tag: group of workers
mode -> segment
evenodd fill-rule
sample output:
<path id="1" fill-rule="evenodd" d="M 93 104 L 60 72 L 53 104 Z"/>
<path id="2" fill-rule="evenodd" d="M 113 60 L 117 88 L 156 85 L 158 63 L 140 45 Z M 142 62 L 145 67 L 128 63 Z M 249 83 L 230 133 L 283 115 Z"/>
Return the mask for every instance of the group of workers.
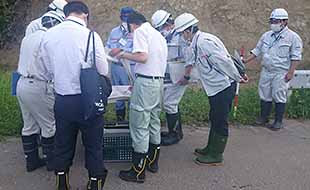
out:
<path id="1" fill-rule="evenodd" d="M 210 109 L 209 116 L 211 125 L 207 145 L 194 150 L 196 157 L 195 162 L 200 165 L 220 165 L 223 161 L 223 155 L 229 134 L 228 119 L 236 89 L 237 83 L 247 81 L 239 73 L 228 51 L 222 41 L 214 35 L 200 31 L 197 18 L 189 13 L 182 14 L 175 19 L 166 10 L 159 10 L 154 13 L 149 24 L 144 15 L 130 7 L 123 7 L 120 12 L 121 24 L 112 30 L 105 46 L 98 34 L 94 33 L 94 52 L 96 59 L 95 64 L 99 73 L 107 77 L 109 69 L 106 52 L 119 61 L 112 61 L 111 68 L 112 85 L 132 85 L 132 92 L 129 105 L 129 127 L 132 140 L 133 152 L 132 167 L 128 170 L 120 171 L 119 176 L 122 180 L 143 183 L 145 179 L 145 170 L 157 174 L 159 166 L 160 145 L 166 146 L 178 143 L 183 137 L 180 110 L 178 105 L 191 78 L 191 72 L 194 67 L 198 68 L 200 81 L 209 99 Z M 85 57 L 89 31 L 87 27 L 89 16 L 89 10 L 86 4 L 81 1 L 54 0 L 45 14 L 28 25 L 25 36 L 21 45 L 18 71 L 21 76 L 17 85 L 17 95 L 23 118 L 22 140 L 26 161 L 26 167 L 29 172 L 46 165 L 48 171 L 55 171 L 57 190 L 70 190 L 69 172 L 74 156 L 78 131 L 81 131 L 83 144 L 85 148 L 85 166 L 88 171 L 89 179 L 86 188 L 90 190 L 102 189 L 108 172 L 103 164 L 103 117 L 101 116 L 87 120 L 83 118 L 83 109 L 81 105 L 80 70 Z M 298 35 L 288 28 L 288 14 L 283 8 L 273 10 L 269 19 L 271 30 L 263 35 L 249 57 L 243 59 L 244 63 L 248 63 L 257 57 L 262 56 L 262 69 L 259 85 L 259 93 L 261 101 L 261 114 L 256 122 L 259 126 L 267 124 L 273 102 L 275 102 L 275 120 L 269 129 L 278 130 L 284 126 L 282 120 L 287 100 L 288 85 L 294 74 L 295 69 L 302 57 L 302 41 Z M 169 78 L 169 66 L 166 60 L 175 60 L 180 58 L 185 59 L 184 74 L 177 83 L 164 85 L 164 79 Z M 124 121 L 127 113 L 125 102 L 117 102 L 115 106 L 117 121 Z M 161 132 L 160 122 L 161 104 L 166 115 L 168 132 Z M 40 135 L 43 152 L 43 159 L 39 155 L 37 139 Z M 130 64 L 130 73 L 126 69 L 125 64 Z M 177 48 L 169 48 L 172 44 L 177 44 Z M 134 78 L 133 85 L 128 78 Z M 87 62 L 92 63 L 92 55 Z"/>

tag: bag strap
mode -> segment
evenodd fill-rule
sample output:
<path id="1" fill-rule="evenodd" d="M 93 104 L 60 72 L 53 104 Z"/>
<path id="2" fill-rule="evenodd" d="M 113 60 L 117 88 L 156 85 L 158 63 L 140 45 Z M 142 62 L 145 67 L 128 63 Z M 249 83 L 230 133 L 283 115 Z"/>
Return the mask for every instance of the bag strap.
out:
<path id="1" fill-rule="evenodd" d="M 95 40 L 94 33 L 95 32 L 91 31 L 92 35 L 93 50 L 93 62 L 92 67 L 97 69 L 96 64 L 96 59 L 95 44 Z"/>
<path id="2" fill-rule="evenodd" d="M 87 62 L 88 54 L 89 50 L 90 40 L 92 33 L 92 31 L 90 31 L 88 37 L 87 43 L 86 52 L 85 56 L 84 61 Z"/>

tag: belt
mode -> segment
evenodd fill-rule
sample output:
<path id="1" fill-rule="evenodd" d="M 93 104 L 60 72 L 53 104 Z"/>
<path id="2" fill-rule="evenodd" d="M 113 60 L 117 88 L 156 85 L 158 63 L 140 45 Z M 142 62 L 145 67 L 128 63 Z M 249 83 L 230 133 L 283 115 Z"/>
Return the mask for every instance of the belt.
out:
<path id="1" fill-rule="evenodd" d="M 117 65 L 122 67 L 124 65 L 120 62 L 113 62 L 113 64 Z"/>
<path id="2" fill-rule="evenodd" d="M 165 77 L 157 76 L 150 76 L 139 74 L 137 72 L 136 77 L 138 77 L 150 79 L 162 79 Z"/>
<path id="3" fill-rule="evenodd" d="M 32 79 L 43 82 L 49 83 L 53 83 L 53 80 L 43 80 L 39 79 L 33 75 L 28 75 L 26 76 L 22 76 L 23 78 Z"/>

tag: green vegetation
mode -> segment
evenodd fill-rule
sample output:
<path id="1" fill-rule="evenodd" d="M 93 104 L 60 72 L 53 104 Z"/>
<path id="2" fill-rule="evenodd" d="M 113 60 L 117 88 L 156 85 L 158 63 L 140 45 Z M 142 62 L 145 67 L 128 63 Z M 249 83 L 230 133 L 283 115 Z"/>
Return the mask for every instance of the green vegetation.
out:
<path id="1" fill-rule="evenodd" d="M 18 103 L 16 97 L 11 96 L 10 81 L 11 81 L 9 73 L 6 73 L 0 72 L 0 136 L 14 135 L 19 134 L 19 132 L 22 126 L 21 118 L 21 114 Z"/>
<path id="2" fill-rule="evenodd" d="M 8 26 L 10 22 L 13 11 L 12 10 L 13 6 L 15 2 L 15 0 L 1 0 L 0 3 L 0 48 L 3 44 L 1 43 L 3 42 L 7 32 L 8 32 Z"/>
<path id="3" fill-rule="evenodd" d="M 21 115 L 16 97 L 11 96 L 10 87 L 10 73 L 6 72 L 0 72 L 0 136 L 19 135 L 22 124 Z M 180 108 L 182 112 L 182 119 L 185 124 L 197 124 L 201 126 L 208 122 L 208 115 L 209 109 L 208 98 L 202 89 L 195 87 L 189 87 L 187 90 L 181 102 Z M 230 121 L 243 124 L 252 124 L 259 113 L 259 99 L 257 91 L 257 86 L 254 85 L 249 87 L 244 86 L 241 89 L 239 97 L 239 105 L 236 116 L 234 118 L 232 113 L 230 116 Z M 287 117 L 295 119 L 310 119 L 310 97 L 310 90 L 306 89 L 299 90 L 293 91 L 290 101 L 287 107 Z M 105 118 L 110 121 L 115 119 L 114 108 L 113 104 L 109 104 L 108 111 L 105 115 Z M 161 119 L 166 120 L 163 113 Z"/>

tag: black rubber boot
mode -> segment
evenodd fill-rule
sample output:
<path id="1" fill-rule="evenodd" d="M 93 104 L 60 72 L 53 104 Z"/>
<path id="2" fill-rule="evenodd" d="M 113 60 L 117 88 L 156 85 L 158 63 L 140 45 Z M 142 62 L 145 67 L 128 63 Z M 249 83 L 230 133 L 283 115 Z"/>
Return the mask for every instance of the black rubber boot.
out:
<path id="1" fill-rule="evenodd" d="M 153 173 L 157 173 L 159 169 L 158 163 L 159 159 L 160 151 L 160 145 L 151 144 L 150 142 L 149 148 L 147 160 L 147 170 Z"/>
<path id="2" fill-rule="evenodd" d="M 26 160 L 26 166 L 27 172 L 30 172 L 35 170 L 45 165 L 45 161 L 39 157 L 38 145 L 37 141 L 38 135 L 36 134 L 28 136 L 22 136 L 22 140 L 24 152 Z"/>
<path id="3" fill-rule="evenodd" d="M 176 132 L 179 140 L 183 139 L 183 134 L 182 125 L 181 118 L 181 114 L 182 113 L 178 112 L 178 120 L 176 126 Z"/>
<path id="4" fill-rule="evenodd" d="M 120 121 L 124 121 L 125 120 L 126 110 L 127 109 L 124 109 L 120 110 L 116 110 L 116 115 L 118 123 Z"/>
<path id="5" fill-rule="evenodd" d="M 284 103 L 276 103 L 275 108 L 275 120 L 273 124 L 271 125 L 269 129 L 274 130 L 272 131 L 277 131 L 281 129 L 282 127 L 283 129 L 283 118 L 285 110 L 285 108 L 286 104 Z"/>
<path id="6" fill-rule="evenodd" d="M 120 171 L 119 176 L 122 180 L 127 181 L 139 183 L 144 183 L 145 179 L 146 160 L 146 158 L 147 154 L 143 153 L 141 153 L 133 152 L 133 155 L 132 166 L 130 170 Z"/>
<path id="7" fill-rule="evenodd" d="M 175 144 L 179 142 L 183 137 L 183 133 L 181 123 L 181 119 L 179 111 L 178 113 L 172 114 L 170 114 L 166 113 L 167 123 L 168 130 L 168 134 L 166 136 L 162 136 L 161 139 L 161 145 L 163 146 L 167 146 Z"/>
<path id="8" fill-rule="evenodd" d="M 42 137 L 41 140 L 42 149 L 43 153 L 43 158 L 46 163 L 47 172 L 48 171 L 52 171 L 53 169 L 52 162 L 53 158 L 54 144 L 54 137 L 46 138 Z"/>
<path id="9" fill-rule="evenodd" d="M 255 122 L 255 125 L 264 125 L 268 123 L 269 121 L 269 116 L 271 112 L 272 106 L 272 102 L 267 102 L 263 100 L 262 99 L 260 103 L 261 109 L 260 117 L 257 118 Z"/>
<path id="10" fill-rule="evenodd" d="M 175 135 L 174 131 L 175 133 L 175 126 L 173 125 L 169 125 L 169 120 L 168 122 L 169 116 L 169 115 L 173 115 L 175 114 L 170 114 L 166 113 L 166 118 L 168 131 L 165 131 L 161 132 L 161 139 L 164 138 L 166 138 L 169 134 L 169 136 L 174 133 L 174 135 Z"/>
<path id="11" fill-rule="evenodd" d="M 70 190 L 69 177 L 69 172 L 61 171 L 59 171 L 55 173 L 56 175 L 56 190 Z"/>
<path id="12" fill-rule="evenodd" d="M 89 173 L 89 179 L 87 185 L 87 190 L 102 190 L 104 186 L 108 172 L 109 171 L 105 170 L 104 175 L 96 177 L 92 177 Z"/>

